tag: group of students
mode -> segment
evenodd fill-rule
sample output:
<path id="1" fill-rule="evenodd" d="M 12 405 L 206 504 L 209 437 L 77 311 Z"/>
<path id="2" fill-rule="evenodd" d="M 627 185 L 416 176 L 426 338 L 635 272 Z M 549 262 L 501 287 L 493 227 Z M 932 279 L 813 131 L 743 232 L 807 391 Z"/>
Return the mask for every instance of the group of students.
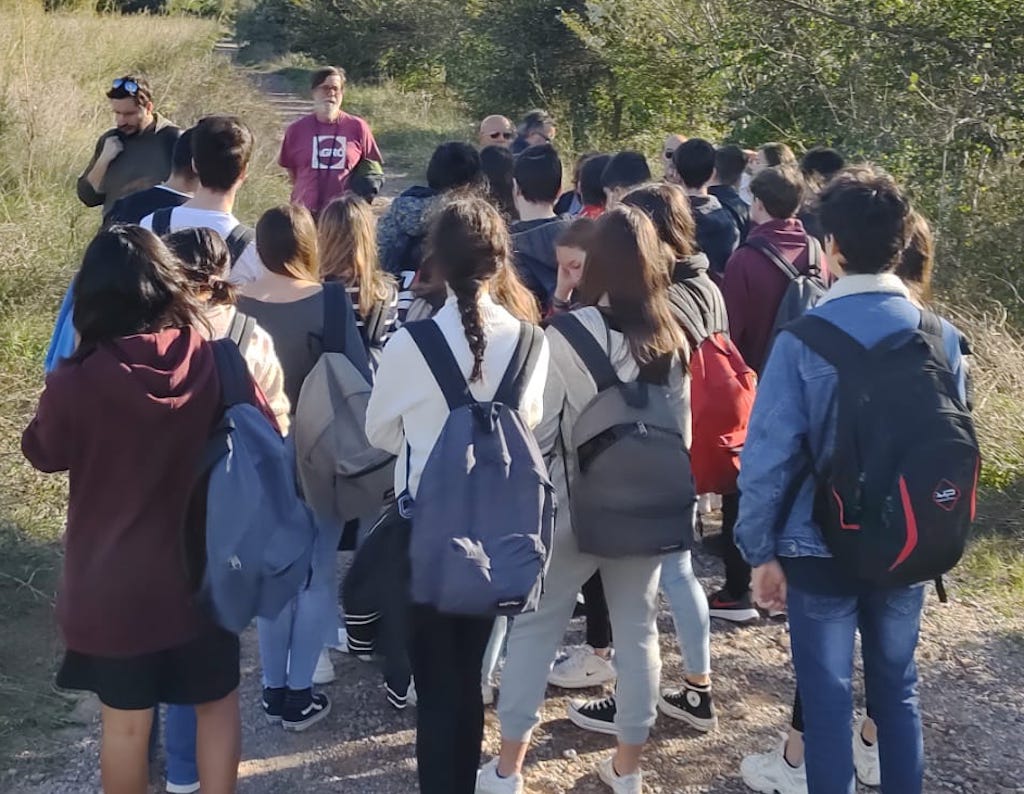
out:
<path id="1" fill-rule="evenodd" d="M 168 792 L 234 792 L 240 754 L 238 638 L 204 613 L 178 564 L 183 528 L 194 500 L 196 462 L 224 407 L 210 340 L 232 339 L 246 359 L 266 419 L 287 439 L 306 378 L 317 363 L 329 323 L 347 326 L 343 354 L 372 384 L 362 430 L 371 445 L 395 456 L 394 490 L 382 495 L 380 508 L 348 525 L 319 514 L 308 577 L 278 616 L 257 619 L 266 718 L 287 730 L 304 731 L 329 715 L 332 701 L 314 685 L 334 679 L 327 648 L 373 653 L 372 622 L 390 620 L 391 643 L 379 641 L 389 700 L 397 709 L 416 703 L 419 790 L 432 794 L 524 792 L 523 765 L 548 684 L 581 689 L 615 681 L 615 696 L 571 701 L 568 716 L 578 726 L 617 737 L 616 751 L 597 766 L 600 778 L 614 792 L 642 792 L 641 755 L 659 711 L 704 733 L 717 727 L 711 675 L 710 616 L 745 622 L 788 613 L 798 693 L 790 736 L 775 752 L 743 759 L 742 777 L 755 792 L 853 794 L 857 779 L 896 794 L 921 792 L 924 765 L 914 659 L 924 588 L 902 583 L 881 588 L 836 561 L 821 526 L 816 484 L 843 440 L 835 430 L 848 376 L 802 336 L 776 327 L 795 284 L 809 285 L 819 306 L 808 312 L 867 348 L 925 326 L 932 259 L 930 231 L 891 176 L 869 165 L 847 168 L 833 150 L 808 151 L 801 170 L 788 146 L 769 143 L 756 153 L 673 135 L 663 181 L 654 181 L 644 155 L 630 151 L 581 157 L 567 195 L 551 121 L 520 151 L 450 142 L 437 147 L 427 167 L 427 185 L 407 189 L 376 222 L 366 196 L 346 192 L 311 211 L 297 202 L 267 210 L 251 233 L 231 213 L 249 166 L 253 136 L 240 118 L 211 115 L 175 140 L 169 180 L 111 203 L 107 226 L 89 244 L 68 295 L 76 345 L 52 370 L 22 445 L 27 459 L 42 471 L 70 471 L 71 489 L 58 617 L 67 645 L 57 684 L 96 693 L 103 704 L 102 778 L 107 794 L 145 792 L 149 736 L 158 705 L 167 703 Z M 528 563 L 540 565 L 543 586 L 526 599 L 485 613 L 445 609 L 427 598 L 419 552 L 421 512 L 436 510 L 439 460 L 453 442 L 452 417 L 466 405 L 505 432 L 511 472 L 529 455 L 541 486 L 540 531 Z M 711 371 L 709 341 L 735 364 L 739 392 L 758 390 L 743 440 L 724 441 L 734 487 L 721 488 L 726 585 L 708 598 L 694 575 L 691 557 L 699 518 L 688 456 Z M 654 445 L 671 470 L 619 471 L 604 514 L 584 510 L 608 448 Z M 367 578 L 383 580 L 389 599 L 349 613 L 347 632 L 339 624 L 337 551 L 349 529 L 358 552 L 345 594 Z M 963 339 L 943 320 L 930 350 L 957 407 L 968 401 Z M 659 590 L 669 599 L 684 667 L 682 681 L 662 681 L 657 622 Z M 870 718 L 851 726 L 851 678 L 856 630 L 861 632 Z M 500 753 L 480 768 L 485 703 L 493 702 L 500 658 Z M 588 645 L 559 650 L 582 591 Z M 502 511 L 485 493 L 444 505 L 457 525 L 470 509 Z M 602 410 L 649 419 L 609 425 L 580 444 Z M 652 545 L 642 535 L 665 527 L 672 538 Z M 483 546 L 495 566 L 512 550 Z M 324 70 L 313 92 L 337 77 L 340 70 Z M 320 102 L 341 98 L 343 76 Z M 527 453 L 507 440 L 521 428 Z M 471 446 L 462 461 L 469 472 L 478 464 Z M 950 511 L 970 496 L 958 489 Z"/>

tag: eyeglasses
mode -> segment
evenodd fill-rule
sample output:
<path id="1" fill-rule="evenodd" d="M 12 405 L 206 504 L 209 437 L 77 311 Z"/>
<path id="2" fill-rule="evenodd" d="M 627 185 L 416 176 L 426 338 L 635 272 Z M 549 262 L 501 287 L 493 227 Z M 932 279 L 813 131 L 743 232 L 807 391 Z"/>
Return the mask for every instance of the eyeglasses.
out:
<path id="1" fill-rule="evenodd" d="M 136 81 L 130 78 L 118 78 L 112 81 L 112 85 L 113 89 L 124 89 L 130 96 L 134 97 L 138 94 L 140 87 Z"/>
<path id="2" fill-rule="evenodd" d="M 496 140 L 500 138 L 506 140 L 512 140 L 514 136 L 514 133 L 506 131 L 504 132 L 495 132 L 489 133 L 489 139 Z"/>

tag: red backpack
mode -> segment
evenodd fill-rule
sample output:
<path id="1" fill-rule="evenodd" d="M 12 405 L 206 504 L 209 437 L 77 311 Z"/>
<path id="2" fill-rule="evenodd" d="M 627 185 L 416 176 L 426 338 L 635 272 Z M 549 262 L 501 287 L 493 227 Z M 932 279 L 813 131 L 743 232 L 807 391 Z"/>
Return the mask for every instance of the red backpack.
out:
<path id="1" fill-rule="evenodd" d="M 690 358 L 692 431 L 691 464 L 698 493 L 730 494 L 736 492 L 740 460 L 756 392 L 756 374 L 748 366 L 728 335 L 728 323 L 723 300 L 717 287 L 709 279 L 693 278 L 672 285 L 669 290 L 670 305 L 674 316 L 686 334 L 693 351 Z"/>

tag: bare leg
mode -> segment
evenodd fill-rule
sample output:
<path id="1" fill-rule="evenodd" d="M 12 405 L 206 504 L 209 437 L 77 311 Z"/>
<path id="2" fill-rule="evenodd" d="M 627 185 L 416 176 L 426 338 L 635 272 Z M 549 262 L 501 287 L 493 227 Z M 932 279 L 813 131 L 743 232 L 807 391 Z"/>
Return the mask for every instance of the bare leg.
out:
<path id="1" fill-rule="evenodd" d="M 640 759 L 644 745 L 642 744 L 626 744 L 618 743 L 616 751 L 613 761 L 613 768 L 616 773 L 621 776 L 625 776 L 635 773 L 639 768 Z"/>
<path id="2" fill-rule="evenodd" d="M 867 744 L 872 745 L 876 744 L 878 739 L 877 732 L 877 725 L 871 717 L 867 717 L 864 721 L 861 733 L 862 738 Z"/>
<path id="3" fill-rule="evenodd" d="M 529 743 L 505 739 L 503 737 L 499 754 L 498 775 L 502 777 L 507 777 L 521 773 Z"/>
<path id="4" fill-rule="evenodd" d="M 148 748 L 153 719 L 153 709 L 137 710 L 114 709 L 104 705 L 102 709 L 102 738 L 100 758 L 102 783 L 104 794 L 146 794 L 148 787 Z"/>
<path id="5" fill-rule="evenodd" d="M 784 755 L 789 764 L 794 767 L 798 767 L 804 763 L 804 743 L 803 734 L 797 730 L 790 728 L 785 747 Z"/>
<path id="6" fill-rule="evenodd" d="M 196 706 L 197 726 L 197 762 L 203 794 L 235 794 L 241 750 L 241 732 L 238 691 L 236 690 L 220 700 Z"/>

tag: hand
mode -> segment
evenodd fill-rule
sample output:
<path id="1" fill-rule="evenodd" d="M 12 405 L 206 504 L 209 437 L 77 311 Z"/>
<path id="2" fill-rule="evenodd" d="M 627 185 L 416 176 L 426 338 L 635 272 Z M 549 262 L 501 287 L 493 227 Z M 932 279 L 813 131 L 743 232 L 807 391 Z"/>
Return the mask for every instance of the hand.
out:
<path id="1" fill-rule="evenodd" d="M 787 584 L 785 574 L 776 559 L 752 569 L 752 581 L 753 595 L 755 603 L 765 609 L 772 610 L 786 610 Z"/>
<path id="2" fill-rule="evenodd" d="M 585 253 L 572 248 L 572 254 L 567 256 L 560 256 L 559 261 L 557 279 L 554 297 L 559 300 L 569 301 L 573 292 L 578 286 L 582 278 L 585 262 Z"/>
<path id="3" fill-rule="evenodd" d="M 109 163 L 118 157 L 124 151 L 124 145 L 120 138 L 115 135 L 110 135 L 105 140 L 100 155 L 100 159 Z"/>

